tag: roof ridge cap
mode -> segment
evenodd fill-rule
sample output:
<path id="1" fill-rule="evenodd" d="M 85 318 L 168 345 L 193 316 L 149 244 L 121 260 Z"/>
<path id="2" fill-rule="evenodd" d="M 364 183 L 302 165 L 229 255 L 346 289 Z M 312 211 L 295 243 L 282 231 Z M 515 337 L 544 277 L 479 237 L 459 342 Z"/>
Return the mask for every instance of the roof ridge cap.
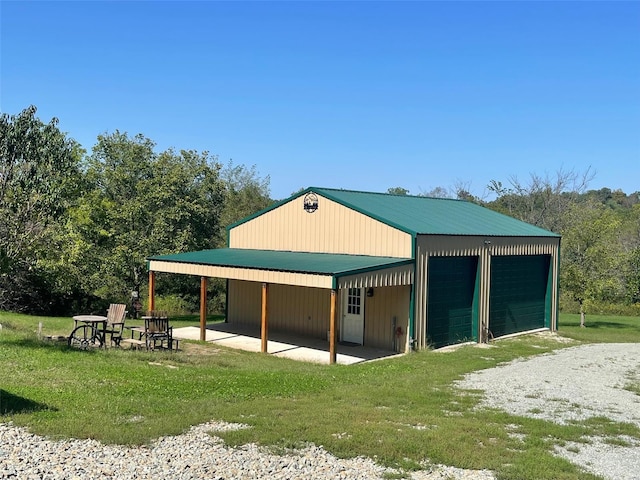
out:
<path id="1" fill-rule="evenodd" d="M 452 198 L 434 197 L 425 195 L 405 194 L 399 194 L 384 192 L 379 192 L 349 189 L 345 189 L 325 187 L 309 187 L 304 190 L 315 191 L 320 191 L 322 190 L 332 192 L 338 192 L 355 193 L 371 195 L 381 195 L 390 197 L 411 198 L 429 199 L 433 200 L 454 201 L 466 203 L 475 203 L 464 199 Z"/>

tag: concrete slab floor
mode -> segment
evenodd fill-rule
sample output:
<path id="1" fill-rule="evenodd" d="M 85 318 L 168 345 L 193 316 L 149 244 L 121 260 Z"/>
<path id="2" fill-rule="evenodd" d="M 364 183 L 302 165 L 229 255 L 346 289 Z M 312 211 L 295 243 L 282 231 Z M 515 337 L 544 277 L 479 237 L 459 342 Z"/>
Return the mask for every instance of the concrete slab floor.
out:
<path id="1" fill-rule="evenodd" d="M 277 356 L 302 361 L 323 364 L 329 364 L 329 342 L 325 340 L 273 331 L 269 336 L 267 348 L 268 353 Z M 207 324 L 206 335 L 206 341 L 221 346 L 255 352 L 261 352 L 261 340 L 259 330 L 235 326 L 225 323 Z M 401 355 L 396 352 L 362 346 L 356 346 L 337 344 L 337 363 L 345 365 L 353 364 Z M 173 329 L 173 338 L 196 340 L 200 339 L 200 327 L 182 327 Z"/>

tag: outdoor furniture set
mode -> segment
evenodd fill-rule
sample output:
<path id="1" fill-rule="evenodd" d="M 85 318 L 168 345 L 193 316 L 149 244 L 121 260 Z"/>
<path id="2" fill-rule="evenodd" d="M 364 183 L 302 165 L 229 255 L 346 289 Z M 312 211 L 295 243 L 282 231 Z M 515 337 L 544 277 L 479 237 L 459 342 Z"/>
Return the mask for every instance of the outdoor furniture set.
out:
<path id="1" fill-rule="evenodd" d="M 68 345 L 83 349 L 106 346 L 107 339 L 111 340 L 109 345 L 119 347 L 126 344 L 133 348 L 139 348 L 144 347 L 148 350 L 165 349 L 173 350 L 174 346 L 178 350 L 178 340 L 174 339 L 168 317 L 165 312 L 152 311 L 146 316 L 141 317 L 145 322 L 143 327 L 133 327 L 125 326 L 125 318 L 127 313 L 125 304 L 111 304 L 106 316 L 96 315 L 80 315 L 74 316 L 74 328 L 68 339 Z M 130 331 L 130 338 L 123 338 L 125 328 Z"/>

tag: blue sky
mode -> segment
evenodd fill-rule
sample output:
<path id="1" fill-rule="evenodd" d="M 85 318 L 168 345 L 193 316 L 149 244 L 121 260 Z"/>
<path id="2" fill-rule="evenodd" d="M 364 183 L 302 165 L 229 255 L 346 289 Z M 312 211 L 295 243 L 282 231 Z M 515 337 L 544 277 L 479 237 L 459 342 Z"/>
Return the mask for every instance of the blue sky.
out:
<path id="1" fill-rule="evenodd" d="M 583 172 L 590 166 L 597 173 L 589 188 L 609 187 L 630 193 L 640 190 L 640 2 L 120 2 L 0 1 L 0 111 L 14 115 L 32 103 L 43 121 L 58 116 L 61 128 L 90 151 L 99 134 L 119 130 L 134 135 L 140 132 L 157 143 L 158 152 L 167 148 L 207 150 L 222 161 L 256 167 L 261 176 L 270 175 L 272 198 L 283 199 L 302 187 L 317 186 L 378 191 L 401 185 L 415 195 L 462 182 L 481 197 L 491 179 L 505 182 L 513 175 L 526 182 L 530 173 L 554 175 L 559 169 Z"/>

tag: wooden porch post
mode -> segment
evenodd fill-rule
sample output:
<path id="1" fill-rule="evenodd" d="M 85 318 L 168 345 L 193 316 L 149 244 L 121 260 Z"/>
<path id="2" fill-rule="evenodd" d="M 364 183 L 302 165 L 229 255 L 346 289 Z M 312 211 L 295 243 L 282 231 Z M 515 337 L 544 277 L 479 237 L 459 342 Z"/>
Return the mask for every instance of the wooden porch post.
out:
<path id="1" fill-rule="evenodd" d="M 329 348 L 330 352 L 330 357 L 329 364 L 335 364 L 337 357 L 336 347 L 337 325 L 336 316 L 337 310 L 336 306 L 337 302 L 337 291 L 334 289 L 331 290 L 330 315 L 330 329 L 329 340 L 330 344 Z"/>
<path id="2" fill-rule="evenodd" d="M 207 306 L 207 291 L 208 277 L 201 277 L 200 298 L 200 341 L 206 341 L 206 328 Z"/>
<path id="3" fill-rule="evenodd" d="M 155 310 L 155 272 L 150 270 L 149 275 L 149 296 L 148 294 L 149 302 L 149 310 L 151 311 Z"/>
<path id="4" fill-rule="evenodd" d="M 262 303 L 261 326 L 261 352 L 267 353 L 268 337 L 268 297 L 269 283 L 262 283 Z"/>

